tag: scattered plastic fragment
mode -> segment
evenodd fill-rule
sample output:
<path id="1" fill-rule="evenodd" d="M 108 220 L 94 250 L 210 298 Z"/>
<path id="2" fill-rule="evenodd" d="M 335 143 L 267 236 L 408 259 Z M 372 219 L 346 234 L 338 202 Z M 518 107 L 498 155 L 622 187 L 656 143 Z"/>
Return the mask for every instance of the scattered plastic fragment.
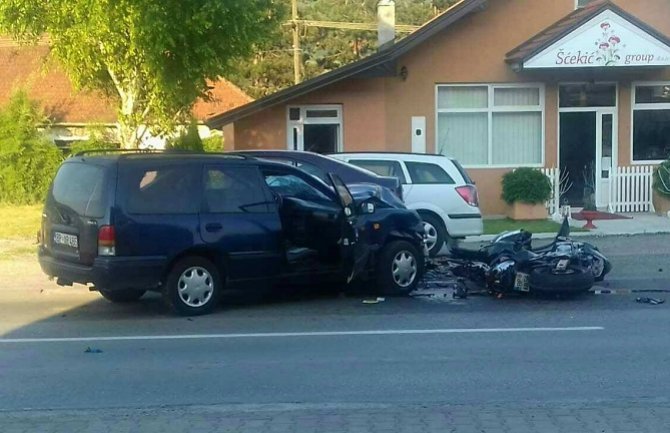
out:
<path id="1" fill-rule="evenodd" d="M 645 303 L 653 305 L 656 305 L 663 304 L 666 300 L 659 298 L 639 297 L 637 299 L 636 297 L 636 302 L 641 303 Z"/>
<path id="2" fill-rule="evenodd" d="M 92 348 L 90 346 L 86 348 L 85 353 L 101 353 L 104 351 L 100 350 L 102 349 Z"/>
<path id="3" fill-rule="evenodd" d="M 365 299 L 361 302 L 364 304 L 377 304 L 385 301 L 385 298 L 383 297 L 378 297 L 374 299 Z"/>

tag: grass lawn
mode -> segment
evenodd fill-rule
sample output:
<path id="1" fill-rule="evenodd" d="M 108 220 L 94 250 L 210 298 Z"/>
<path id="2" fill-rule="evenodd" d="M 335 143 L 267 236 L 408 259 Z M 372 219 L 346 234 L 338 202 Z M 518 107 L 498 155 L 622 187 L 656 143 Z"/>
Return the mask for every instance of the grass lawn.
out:
<path id="1" fill-rule="evenodd" d="M 561 224 L 555 222 L 551 220 L 516 221 L 509 219 L 484 219 L 484 234 L 497 234 L 502 232 L 520 229 L 524 229 L 532 233 L 557 233 L 560 228 Z M 571 232 L 579 232 L 588 231 L 580 228 L 570 227 Z"/>
<path id="2" fill-rule="evenodd" d="M 8 260 L 34 255 L 35 251 L 36 234 L 40 227 L 42 207 L 42 205 L 20 206 L 14 206 L 0 205 L 0 259 Z"/>

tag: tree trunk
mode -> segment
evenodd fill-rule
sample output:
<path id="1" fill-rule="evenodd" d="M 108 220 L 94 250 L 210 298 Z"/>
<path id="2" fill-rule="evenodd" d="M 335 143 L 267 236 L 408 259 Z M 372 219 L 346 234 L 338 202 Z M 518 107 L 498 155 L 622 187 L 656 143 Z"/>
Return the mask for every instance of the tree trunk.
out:
<path id="1" fill-rule="evenodd" d="M 119 126 L 119 133 L 121 148 L 126 149 L 135 149 L 138 147 L 139 141 L 137 138 L 137 125 L 132 121 L 132 117 L 121 114 L 118 118 Z"/>

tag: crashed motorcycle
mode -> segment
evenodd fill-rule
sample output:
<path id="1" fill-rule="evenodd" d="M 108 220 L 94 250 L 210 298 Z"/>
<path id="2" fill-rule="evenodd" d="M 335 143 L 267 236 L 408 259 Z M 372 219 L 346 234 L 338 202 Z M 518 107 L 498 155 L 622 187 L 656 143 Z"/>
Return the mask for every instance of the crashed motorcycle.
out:
<path id="1" fill-rule="evenodd" d="M 594 246 L 588 243 L 571 241 L 568 221 L 565 219 L 554 241 L 549 244 L 536 248 L 532 248 L 532 234 L 524 230 L 505 232 L 497 236 L 488 244 L 477 250 L 461 248 L 457 245 L 452 245 L 450 249 L 450 265 L 454 274 L 484 286 L 492 293 L 526 292 L 564 294 L 588 292 L 595 281 L 602 281 L 612 267 L 610 261 Z"/>

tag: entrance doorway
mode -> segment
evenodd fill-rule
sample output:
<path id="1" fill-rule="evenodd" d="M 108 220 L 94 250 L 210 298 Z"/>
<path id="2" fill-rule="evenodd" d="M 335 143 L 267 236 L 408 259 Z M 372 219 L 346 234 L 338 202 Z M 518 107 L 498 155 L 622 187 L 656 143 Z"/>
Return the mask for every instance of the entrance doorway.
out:
<path id="1" fill-rule="evenodd" d="M 560 198 L 561 204 L 568 204 L 574 207 L 583 207 L 585 203 L 585 198 L 591 188 L 595 191 L 594 165 L 596 158 L 596 112 L 569 112 L 560 114 L 560 162 L 561 178 L 565 180 L 562 186 L 567 189 Z"/>
<path id="2" fill-rule="evenodd" d="M 616 86 L 592 84 L 588 85 L 573 85 L 561 86 L 560 99 L 561 105 L 559 116 L 559 167 L 561 174 L 561 204 L 576 207 L 594 206 L 599 208 L 606 207 L 610 200 L 610 176 L 613 164 L 616 159 Z"/>
<path id="3" fill-rule="evenodd" d="M 287 140 L 287 149 L 292 150 L 307 151 L 324 154 L 342 151 L 342 111 L 340 105 L 309 105 L 298 107 L 289 107 L 288 111 L 287 128 L 288 135 Z"/>

